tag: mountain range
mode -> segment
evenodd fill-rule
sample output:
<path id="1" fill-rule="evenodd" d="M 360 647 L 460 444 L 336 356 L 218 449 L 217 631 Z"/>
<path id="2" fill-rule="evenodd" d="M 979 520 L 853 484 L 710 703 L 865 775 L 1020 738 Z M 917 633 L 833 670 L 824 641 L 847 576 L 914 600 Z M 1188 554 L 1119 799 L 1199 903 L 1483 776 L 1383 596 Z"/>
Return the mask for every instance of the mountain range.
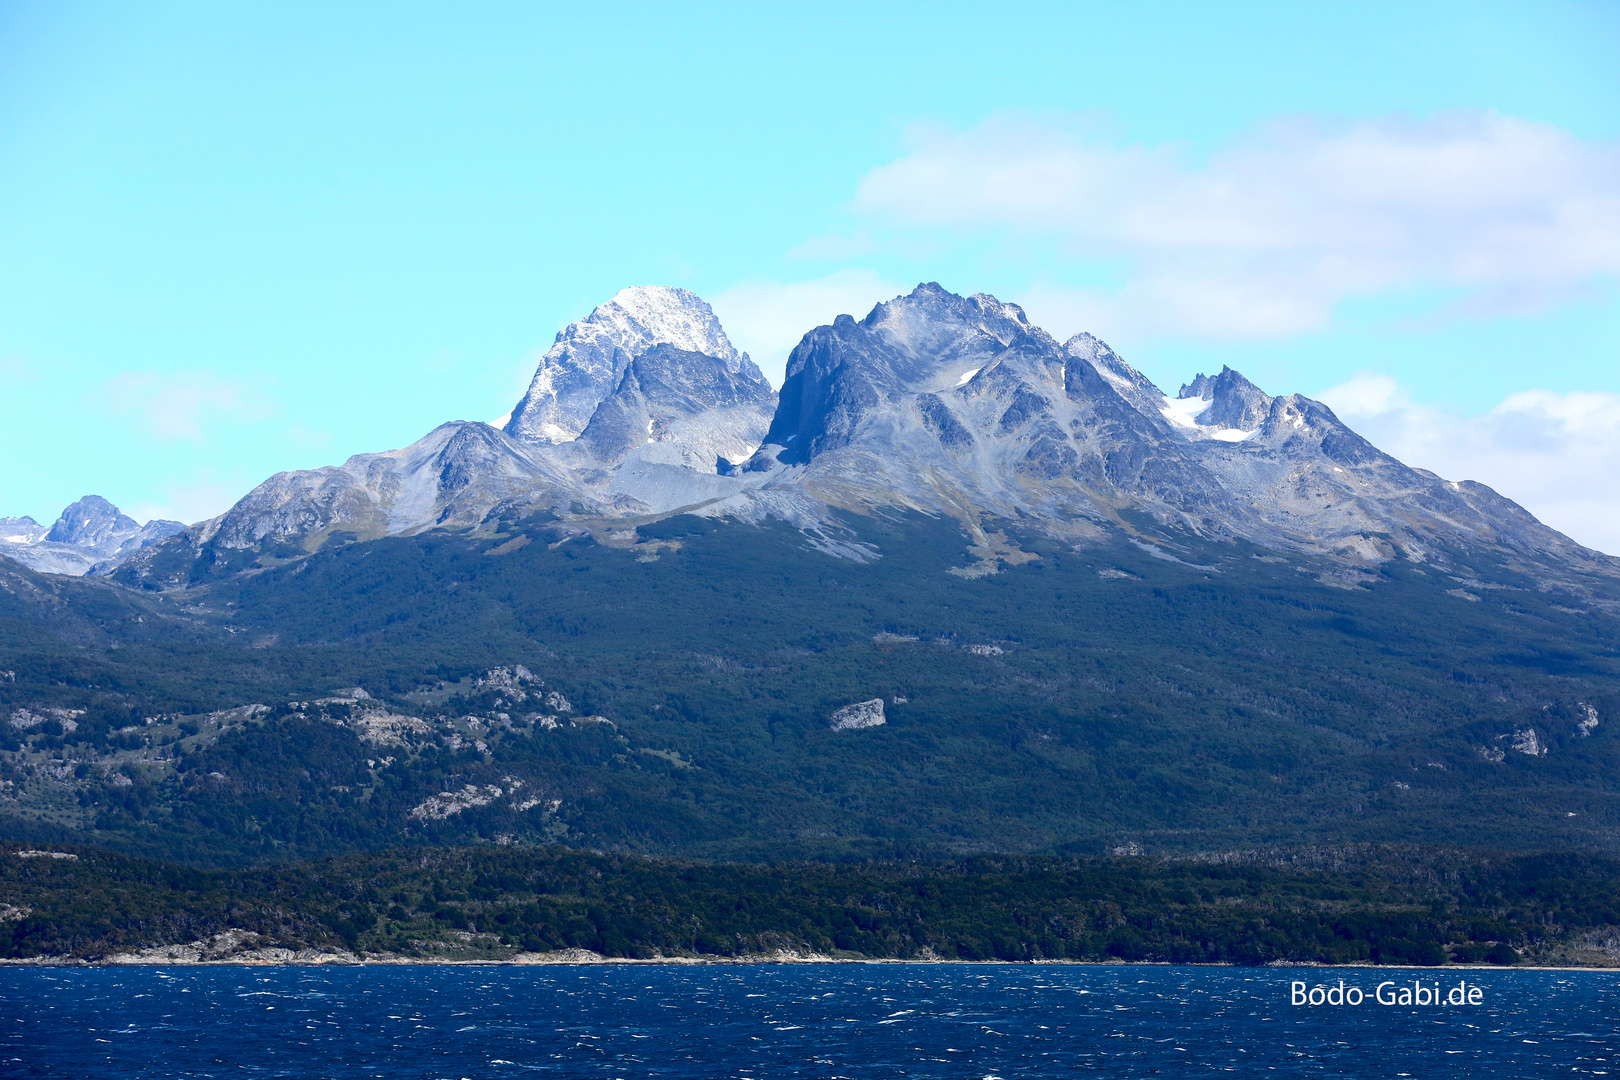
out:
<path id="1" fill-rule="evenodd" d="M 1444 479 L 1388 457 L 1308 397 L 1268 394 L 1229 368 L 1163 392 L 1092 335 L 1057 342 L 1011 304 L 928 285 L 805 334 L 775 391 L 696 295 L 672 288 L 629 288 L 559 334 L 523 400 L 502 425 L 450 421 L 406 448 L 269 478 L 217 519 L 139 526 L 100 499 L 83 499 L 51 529 L 13 520 L 0 564 L 0 836 L 97 843 L 184 861 L 238 863 L 423 843 L 545 844 L 726 859 L 996 852 L 1210 851 L 1370 840 L 1619 852 L 1620 564 L 1561 535 L 1482 484 Z"/>
<path id="2" fill-rule="evenodd" d="M 1498 550 L 1541 573 L 1613 572 L 1620 562 L 1582 547 L 1481 483 L 1449 480 L 1404 464 L 1359 437 L 1325 405 L 1298 394 L 1271 396 L 1232 369 L 1196 377 L 1171 397 L 1089 333 L 1060 342 L 1030 323 L 1021 309 L 984 294 L 962 297 L 929 283 L 856 319 L 847 315 L 807 333 L 789 358 L 780 394 L 730 341 L 707 303 L 684 289 L 630 287 L 561 332 L 503 426 L 455 420 L 401 450 L 355 456 L 341 466 L 276 474 L 219 517 L 179 530 L 168 522 L 96 532 L 93 546 L 58 524 L 41 543 L 13 540 L 5 550 L 40 570 L 106 573 L 125 561 L 148 587 L 168 587 L 150 568 L 180 545 L 198 557 L 291 543 L 302 549 L 445 528 L 490 532 L 503 516 L 549 512 L 579 532 L 602 535 L 680 512 L 747 522 L 784 521 L 827 550 L 861 559 L 877 555 L 852 542 L 838 515 L 911 512 L 954 521 L 974 540 L 979 573 L 1024 558 L 997 527 L 1008 520 L 1077 546 L 1122 534 L 1176 558 L 1171 533 L 1250 542 L 1282 552 L 1308 552 L 1334 559 L 1349 580 L 1393 558 L 1425 563 L 1452 546 Z"/>
<path id="3" fill-rule="evenodd" d="M 30 517 L 0 517 L 0 554 L 39 571 L 76 576 L 108 572 L 142 548 L 185 530 L 184 523 L 156 518 L 142 525 L 99 496 L 88 495 L 68 506 L 51 526 L 43 526 Z"/>

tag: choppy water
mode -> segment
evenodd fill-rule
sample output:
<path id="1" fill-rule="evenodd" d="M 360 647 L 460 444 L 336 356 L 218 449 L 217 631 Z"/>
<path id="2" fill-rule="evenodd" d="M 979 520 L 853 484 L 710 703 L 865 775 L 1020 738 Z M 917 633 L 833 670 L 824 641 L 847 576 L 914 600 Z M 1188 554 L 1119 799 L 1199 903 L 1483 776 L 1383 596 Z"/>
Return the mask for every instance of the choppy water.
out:
<path id="1" fill-rule="evenodd" d="M 742 967 L 591 966 L 530 968 L 488 967 L 0 969 L 0 1076 L 83 1077 L 515 1078 L 531 1075 L 590 1078 L 1047 1077 L 1079 1073 L 1136 1076 L 1210 1073 L 1376 1077 L 1540 1077 L 1620 1074 L 1620 975 L 1605 972 L 1289 970 L 1096 966 L 948 965 L 799 965 Z M 1370 999 L 1379 981 L 1414 981 L 1445 994 L 1461 980 L 1481 989 L 1477 1005 L 1383 1006 Z M 1292 981 L 1339 983 L 1367 995 L 1361 1006 L 1293 1006 Z"/>

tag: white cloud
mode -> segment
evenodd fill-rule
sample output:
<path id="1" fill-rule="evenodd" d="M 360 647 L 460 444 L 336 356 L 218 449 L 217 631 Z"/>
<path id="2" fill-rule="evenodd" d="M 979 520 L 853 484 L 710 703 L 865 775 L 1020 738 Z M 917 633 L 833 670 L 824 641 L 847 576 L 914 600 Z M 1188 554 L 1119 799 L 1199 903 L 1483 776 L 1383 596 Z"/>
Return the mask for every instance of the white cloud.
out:
<path id="1" fill-rule="evenodd" d="M 300 446 L 312 448 L 320 448 L 329 444 L 331 438 L 330 433 L 322 430 L 312 429 L 302 424 L 294 424 L 284 432 L 288 440 Z"/>
<path id="2" fill-rule="evenodd" d="M 0 357 L 0 378 L 8 382 L 19 382 L 27 381 L 31 382 L 37 380 L 37 371 L 31 363 L 23 357 L 14 355 Z"/>
<path id="3" fill-rule="evenodd" d="M 1251 340 L 1325 328 L 1339 300 L 1401 288 L 1439 288 L 1461 293 L 1456 312 L 1474 314 L 1533 310 L 1592 289 L 1620 270 L 1620 143 L 1584 141 L 1556 127 L 1488 112 L 1466 111 L 1419 119 L 1399 117 L 1335 121 L 1298 117 L 1275 120 L 1219 148 L 1203 163 L 1178 146 L 1116 146 L 1069 126 L 1003 116 L 962 131 L 914 128 L 902 157 L 867 174 L 858 185 L 854 208 L 873 222 L 898 229 L 904 236 L 998 231 L 1021 242 L 1042 238 L 1058 245 L 1061 261 L 1107 262 L 1124 271 L 1118 290 L 1047 289 L 1030 299 L 1055 311 L 1084 310 L 1101 331 Z"/>
<path id="4" fill-rule="evenodd" d="M 1479 480 L 1522 505 L 1544 522 L 1589 547 L 1620 555 L 1620 505 L 1613 496 L 1620 488 L 1620 394 L 1589 392 L 1558 394 L 1539 389 L 1512 394 L 1487 413 L 1474 417 L 1414 402 L 1404 387 L 1388 375 L 1364 373 L 1319 395 L 1338 415 L 1377 446 L 1409 464 L 1431 470 L 1451 480 Z"/>
<path id="5" fill-rule="evenodd" d="M 178 520 L 189 524 L 208 519 L 224 512 L 246 492 L 248 485 L 222 482 L 211 469 L 202 469 L 194 481 L 182 482 L 171 479 L 164 483 L 164 496 L 161 501 L 139 501 L 120 509 L 135 519 L 144 522 L 155 519 Z"/>
<path id="6" fill-rule="evenodd" d="M 221 378 L 211 371 L 162 373 L 146 371 L 118 373 L 106 382 L 105 391 L 108 406 L 116 414 L 137 416 L 152 435 L 164 440 L 202 439 L 204 422 L 222 417 L 242 421 L 260 420 L 272 414 L 277 407 L 257 381 Z"/>
<path id="7" fill-rule="evenodd" d="M 816 326 L 830 323 L 841 313 L 863 318 L 875 304 L 907 291 L 866 270 L 847 269 L 816 280 L 788 283 L 766 281 L 744 282 L 708 299 L 734 345 L 751 356 L 774 386 L 781 387 L 788 355 L 807 331 Z"/>

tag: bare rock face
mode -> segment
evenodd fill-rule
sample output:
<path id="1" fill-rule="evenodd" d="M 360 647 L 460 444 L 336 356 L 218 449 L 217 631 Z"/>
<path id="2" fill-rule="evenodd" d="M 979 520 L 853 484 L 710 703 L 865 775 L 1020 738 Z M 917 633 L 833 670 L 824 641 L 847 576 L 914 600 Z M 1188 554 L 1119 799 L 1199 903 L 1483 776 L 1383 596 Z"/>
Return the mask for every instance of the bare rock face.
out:
<path id="1" fill-rule="evenodd" d="M 0 543 L 21 544 L 31 544 L 43 540 L 49 531 L 49 527 L 41 525 L 31 517 L 0 517 Z"/>
<path id="2" fill-rule="evenodd" d="M 1250 432 L 1259 427 L 1269 414 L 1272 398 L 1231 368 L 1223 365 L 1222 372 L 1212 378 L 1199 373 L 1191 384 L 1183 384 L 1177 396 L 1178 401 L 1201 401 L 1208 404 L 1193 417 L 1198 424 L 1224 430 Z"/>
<path id="3" fill-rule="evenodd" d="M 550 444 L 571 441 L 584 431 L 598 405 L 618 387 L 632 360 L 659 344 L 720 359 L 734 373 L 749 361 L 732 346 L 708 304 L 685 289 L 645 286 L 624 289 L 585 318 L 564 328 L 541 361 L 528 391 L 503 430 L 521 440 Z"/>
<path id="4" fill-rule="evenodd" d="M 1369 563 L 1399 556 L 1422 559 L 1440 544 L 1485 544 L 1614 570 L 1616 564 L 1537 522 L 1521 508 L 1481 484 L 1449 482 L 1384 455 L 1339 421 L 1327 406 L 1298 395 L 1272 397 L 1231 369 L 1192 381 L 1173 400 L 1091 335 L 1078 335 L 1062 345 L 1028 322 L 1020 308 L 983 295 L 962 298 L 928 283 L 856 320 L 846 316 L 808 333 L 790 357 L 777 414 L 748 471 L 784 476 L 784 466 L 798 467 L 793 483 L 825 504 L 856 510 L 895 505 L 975 520 L 982 515 L 1042 522 L 1061 536 L 1113 528 L 1122 507 L 1145 512 L 1165 526 Z"/>
<path id="5" fill-rule="evenodd" d="M 660 343 L 630 362 L 617 388 L 598 405 L 578 441 L 601 463 L 614 464 L 652 444 L 664 449 L 658 458 L 702 472 L 730 472 L 733 464 L 745 461 L 759 446 L 776 405 L 776 395 L 756 366 L 745 357 L 738 363 Z"/>
<path id="6" fill-rule="evenodd" d="M 45 537 L 45 541 L 91 547 L 105 544 L 110 540 L 121 539 L 137 532 L 140 527 L 138 523 L 120 512 L 118 508 L 100 496 L 87 495 L 65 509 Z"/>
<path id="7" fill-rule="evenodd" d="M 553 512 L 559 516 L 645 514 L 734 493 L 720 481 L 756 449 L 775 409 L 776 395 L 755 365 L 732 347 L 707 304 L 684 290 L 664 288 L 627 289 L 561 334 L 505 430 L 474 422 L 449 422 L 403 450 L 355 456 L 342 465 L 275 474 L 221 516 L 188 529 L 185 543 L 239 550 L 270 541 L 296 541 L 310 551 L 332 538 L 364 540 L 443 527 L 478 528 L 495 509 Z"/>
<path id="8" fill-rule="evenodd" d="M 885 724 L 884 703 L 882 697 L 853 704 L 844 707 L 833 713 L 830 719 L 830 729 L 837 731 L 869 728 Z"/>

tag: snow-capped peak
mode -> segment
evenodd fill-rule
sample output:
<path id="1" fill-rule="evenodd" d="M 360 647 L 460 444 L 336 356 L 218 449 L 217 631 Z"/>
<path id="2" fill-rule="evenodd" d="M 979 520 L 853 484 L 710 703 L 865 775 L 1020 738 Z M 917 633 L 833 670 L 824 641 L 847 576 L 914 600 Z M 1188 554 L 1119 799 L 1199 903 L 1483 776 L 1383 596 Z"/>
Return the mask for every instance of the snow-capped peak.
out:
<path id="1" fill-rule="evenodd" d="M 503 427 L 510 434 L 533 442 L 556 443 L 575 439 L 589 421 L 593 411 L 616 387 L 632 360 L 660 344 L 721 359 L 734 374 L 750 361 L 733 347 L 709 305 L 689 290 L 664 286 L 639 286 L 623 289 L 584 318 L 564 328 L 539 364 L 528 392 Z"/>
<path id="2" fill-rule="evenodd" d="M 634 342 L 642 347 L 629 350 L 638 354 L 657 344 L 669 344 L 683 350 L 735 361 L 742 356 L 730 342 L 709 304 L 688 290 L 664 286 L 636 286 L 622 289 L 611 300 L 595 309 L 584 322 L 601 327 L 628 348 Z"/>
<path id="3" fill-rule="evenodd" d="M 1161 408 L 1172 423 L 1182 423 L 1173 412 L 1182 418 L 1194 420 L 1211 437 L 1228 441 L 1243 441 L 1263 424 L 1273 399 L 1236 371 L 1224 365 L 1219 375 L 1209 376 L 1199 373 L 1192 382 L 1183 385 L 1175 399 L 1167 398 Z"/>

